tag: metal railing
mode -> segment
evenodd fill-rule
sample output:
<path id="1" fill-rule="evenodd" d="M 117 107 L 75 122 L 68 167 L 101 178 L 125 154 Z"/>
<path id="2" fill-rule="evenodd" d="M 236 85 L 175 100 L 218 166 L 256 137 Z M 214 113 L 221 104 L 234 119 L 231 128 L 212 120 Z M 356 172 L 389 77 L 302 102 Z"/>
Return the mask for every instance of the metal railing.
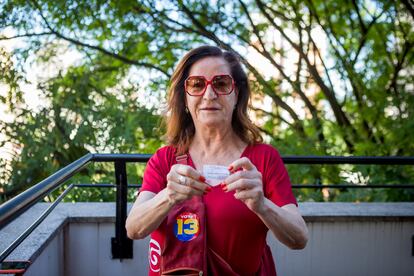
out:
<path id="1" fill-rule="evenodd" d="M 88 154 L 68 165 L 42 181 L 8 201 L 0 206 L 0 230 L 7 225 L 32 206 L 59 187 L 76 173 L 83 169 L 91 162 L 113 162 L 115 169 L 115 185 L 111 184 L 70 184 L 61 194 L 40 216 L 35 222 L 31 225 L 0 254 L 0 263 L 4 260 L 15 248 L 21 244 L 24 240 L 47 216 L 70 191 L 75 187 L 116 187 L 116 211 L 115 234 L 111 241 L 112 245 L 112 257 L 120 259 L 133 258 L 132 241 L 126 235 L 125 223 L 127 215 L 127 195 L 128 187 L 140 187 L 140 185 L 128 185 L 126 169 L 126 163 L 133 162 L 139 162 L 144 163 L 148 161 L 151 156 L 150 154 Z M 285 164 L 367 164 L 390 165 L 414 165 L 414 157 L 350 157 L 310 156 L 286 156 L 282 158 Z M 406 188 L 414 188 L 414 185 L 340 185 L 292 185 L 293 188 Z"/>

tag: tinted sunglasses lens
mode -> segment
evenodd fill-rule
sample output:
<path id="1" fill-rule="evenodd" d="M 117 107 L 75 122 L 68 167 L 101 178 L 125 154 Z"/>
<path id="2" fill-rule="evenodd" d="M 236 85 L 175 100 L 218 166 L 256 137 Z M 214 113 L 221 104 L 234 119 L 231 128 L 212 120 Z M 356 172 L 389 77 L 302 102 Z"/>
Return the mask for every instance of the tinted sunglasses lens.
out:
<path id="1" fill-rule="evenodd" d="M 232 92 L 233 86 L 232 80 L 231 76 L 227 75 L 222 75 L 224 76 L 218 76 L 214 77 L 213 82 L 212 80 L 212 85 L 217 94 L 228 94 Z"/>
<path id="2" fill-rule="evenodd" d="M 187 92 L 193 95 L 195 95 L 202 94 L 204 90 L 206 84 L 205 83 L 205 79 L 201 77 L 191 77 L 186 80 L 186 86 Z"/>

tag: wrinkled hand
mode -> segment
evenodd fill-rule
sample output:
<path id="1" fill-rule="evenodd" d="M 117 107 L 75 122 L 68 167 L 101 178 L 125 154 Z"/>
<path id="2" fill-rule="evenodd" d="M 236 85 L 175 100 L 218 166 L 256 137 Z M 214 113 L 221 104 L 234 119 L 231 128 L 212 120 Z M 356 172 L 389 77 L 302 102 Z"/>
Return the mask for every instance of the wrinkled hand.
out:
<path id="1" fill-rule="evenodd" d="M 191 198 L 194 196 L 199 196 L 211 191 L 211 187 L 205 183 L 205 179 L 200 173 L 190 166 L 181 164 L 176 164 L 172 166 L 170 171 L 167 175 L 167 183 L 166 187 L 168 200 L 174 205 L 183 201 Z"/>
<path id="2" fill-rule="evenodd" d="M 235 172 L 224 180 L 222 187 L 226 192 L 235 191 L 234 197 L 240 200 L 245 203 L 248 208 L 254 212 L 259 213 L 263 209 L 264 205 L 264 196 L 262 179 L 262 175 L 253 164 L 247 157 L 243 157 L 234 161 L 229 167 L 230 172 Z M 241 168 L 243 170 L 238 170 Z"/>

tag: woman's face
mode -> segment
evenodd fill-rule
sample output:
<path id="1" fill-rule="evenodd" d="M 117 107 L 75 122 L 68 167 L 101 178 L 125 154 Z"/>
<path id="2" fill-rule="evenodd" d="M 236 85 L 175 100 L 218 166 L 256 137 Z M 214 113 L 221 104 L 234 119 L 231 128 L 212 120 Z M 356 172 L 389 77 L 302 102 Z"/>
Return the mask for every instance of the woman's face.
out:
<path id="1" fill-rule="evenodd" d="M 186 104 L 194 122 L 196 129 L 202 127 L 231 127 L 232 115 L 237 101 L 237 97 L 235 89 L 229 95 L 217 95 L 209 84 L 203 96 L 191 96 L 186 93 Z M 194 63 L 189 72 L 189 77 L 194 76 L 203 76 L 210 81 L 215 75 L 231 75 L 229 66 L 223 58 L 219 57 L 206 57 Z"/>

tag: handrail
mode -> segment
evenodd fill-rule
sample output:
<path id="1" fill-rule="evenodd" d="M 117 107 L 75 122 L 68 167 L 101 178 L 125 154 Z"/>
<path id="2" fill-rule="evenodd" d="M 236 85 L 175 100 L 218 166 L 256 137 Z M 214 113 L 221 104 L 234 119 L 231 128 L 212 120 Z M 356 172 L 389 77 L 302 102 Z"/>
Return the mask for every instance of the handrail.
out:
<path id="1" fill-rule="evenodd" d="M 291 184 L 293 189 L 321 189 L 328 188 L 345 189 L 352 188 L 361 189 L 376 189 L 380 188 L 395 189 L 414 189 L 414 184 L 373 184 L 355 183 L 350 184 Z M 81 183 L 73 185 L 76 187 L 89 188 L 116 188 L 116 185 L 112 184 L 104 183 Z M 133 188 L 137 189 L 141 188 L 142 184 L 128 184 L 127 187 L 129 188 Z"/>
<path id="2" fill-rule="evenodd" d="M 406 156 L 282 156 L 281 158 L 285 164 L 364 164 L 387 165 L 414 165 L 414 157 L 410 156 L 404 157 Z M 151 158 L 152 154 L 92 154 L 93 156 L 92 161 L 99 162 L 113 162 L 117 160 L 122 160 L 126 162 L 147 162 Z"/>
<path id="3" fill-rule="evenodd" d="M 67 188 L 46 210 L 41 214 L 39 218 L 35 221 L 17 238 L 4 250 L 0 254 L 0 262 L 2 262 L 16 247 L 20 245 L 27 236 L 47 217 L 66 195 L 71 191 L 74 186 L 74 184 L 70 184 Z"/>
<path id="4" fill-rule="evenodd" d="M 146 162 L 151 158 L 152 154 L 114 154 L 100 153 L 91 154 L 93 155 L 92 161 L 97 162 L 112 162 L 116 161 L 133 162 Z"/>
<path id="5" fill-rule="evenodd" d="M 148 154 L 93 154 L 89 153 L 63 168 L 37 184 L 1 205 L 0 206 L 0 230 L 37 202 L 56 189 L 77 172 L 86 167 L 89 162 L 114 162 L 115 167 L 116 185 L 106 184 L 95 184 L 99 187 L 116 187 L 117 191 L 116 236 L 112 241 L 113 258 L 128 258 L 132 257 L 132 253 L 125 253 L 122 248 L 128 248 L 128 251 L 132 252 L 132 243 L 127 240 L 124 226 L 126 215 L 126 192 L 128 187 L 125 162 L 147 162 L 152 155 Z M 367 164 L 390 165 L 414 165 L 414 156 L 404 157 L 395 156 L 387 157 L 363 156 L 285 156 L 282 158 L 285 164 Z M 70 189 L 62 193 L 59 197 L 45 213 L 15 241 L 7 249 L 7 255 L 3 254 L 2 252 L 0 262 L 19 244 L 27 237 L 30 233 L 50 212 L 69 191 Z M 414 188 L 414 185 L 367 185 L 363 186 L 355 185 L 291 185 L 295 188 L 333 188 Z M 73 184 L 69 187 L 91 187 L 91 184 Z"/>
<path id="6" fill-rule="evenodd" d="M 0 205 L 0 230 L 18 216 L 32 206 L 38 201 L 51 192 L 77 172 L 85 167 L 90 162 L 113 162 L 117 160 L 128 162 L 147 162 L 152 155 L 148 154 L 93 154 L 89 153 L 63 168 L 37 184 L 13 198 Z"/>
<path id="7" fill-rule="evenodd" d="M 408 156 L 407 157 L 401 156 L 354 156 L 284 156 L 282 158 L 285 164 L 363 164 L 368 165 L 372 164 L 377 165 L 414 165 L 414 156 Z"/>
<path id="8" fill-rule="evenodd" d="M 93 156 L 92 154 L 87 154 L 82 157 L 58 171 L 32 187 L 6 202 L 0 205 L 0 230 L 18 216 L 32 206 L 38 201 L 44 198 L 48 194 L 57 188 L 64 182 L 77 172 L 86 166 Z"/>

